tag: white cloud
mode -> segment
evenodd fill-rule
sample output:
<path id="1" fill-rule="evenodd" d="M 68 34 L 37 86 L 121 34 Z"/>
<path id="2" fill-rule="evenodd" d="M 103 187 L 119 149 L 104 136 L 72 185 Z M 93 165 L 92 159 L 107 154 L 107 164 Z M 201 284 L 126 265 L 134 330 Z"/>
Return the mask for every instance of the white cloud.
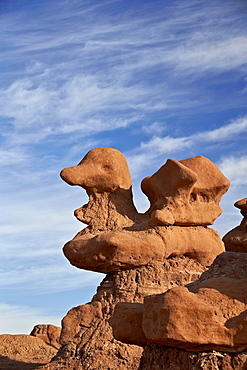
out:
<path id="1" fill-rule="evenodd" d="M 235 137 L 240 135 L 243 133 L 247 132 L 247 116 L 243 116 L 236 119 L 231 120 L 230 123 L 225 125 L 221 127 L 210 131 L 206 131 L 202 133 L 195 134 L 195 138 L 198 140 L 209 142 L 221 141 L 234 139 Z"/>
<path id="2" fill-rule="evenodd" d="M 225 175 L 231 182 L 232 185 L 237 186 L 246 186 L 247 184 L 247 155 L 239 156 L 239 157 L 235 156 L 223 157 L 219 163 L 218 164 L 218 165 L 221 170 Z M 247 190 L 245 196 L 247 197 Z"/>
<path id="3" fill-rule="evenodd" d="M 238 137 L 240 140 L 247 131 L 247 116 L 236 118 L 237 119 L 232 119 L 230 123 L 226 124 L 219 128 L 208 131 L 200 131 L 195 133 L 190 136 L 178 137 L 167 136 L 163 137 L 159 137 L 155 136 L 146 142 L 142 142 L 138 149 L 137 149 L 132 152 L 127 153 L 127 156 L 131 171 L 134 175 L 134 178 L 139 175 L 145 169 L 159 163 L 162 164 L 169 158 L 170 154 L 174 153 L 178 154 L 179 153 L 187 156 L 191 153 L 198 152 L 203 144 L 204 149 L 208 145 L 230 141 Z M 160 163 L 162 156 L 164 156 L 164 162 Z"/>

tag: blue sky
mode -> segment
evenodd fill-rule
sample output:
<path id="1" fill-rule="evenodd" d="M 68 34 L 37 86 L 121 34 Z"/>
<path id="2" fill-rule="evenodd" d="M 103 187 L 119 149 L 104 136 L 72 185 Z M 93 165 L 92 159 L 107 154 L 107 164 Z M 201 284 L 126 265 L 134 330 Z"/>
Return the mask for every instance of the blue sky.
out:
<path id="1" fill-rule="evenodd" d="M 57 325 L 71 307 L 90 301 L 104 275 L 77 269 L 71 266 L 61 252 L 62 246 L 84 227 L 73 216 L 73 211 L 88 201 L 84 189 L 70 187 L 59 178 L 59 171 L 65 167 L 76 165 L 89 150 L 96 147 L 113 147 L 122 151 L 128 160 L 132 176 L 135 203 L 141 212 L 148 208 L 147 198 L 140 191 L 140 180 L 153 173 L 170 157 L 178 160 L 202 154 L 215 162 L 231 182 L 231 187 L 221 202 L 223 213 L 213 225 L 222 235 L 240 223 L 241 216 L 232 203 L 247 196 L 247 6 L 246 1 L 211 0 L 144 0 L 140 1 L 120 0 L 98 1 L 86 0 L 2 0 L 0 4 L 0 112 L 1 134 L 0 138 L 1 202 L 0 248 L 1 252 L 0 279 L 0 333 L 29 333 L 36 323 L 51 323 Z"/>

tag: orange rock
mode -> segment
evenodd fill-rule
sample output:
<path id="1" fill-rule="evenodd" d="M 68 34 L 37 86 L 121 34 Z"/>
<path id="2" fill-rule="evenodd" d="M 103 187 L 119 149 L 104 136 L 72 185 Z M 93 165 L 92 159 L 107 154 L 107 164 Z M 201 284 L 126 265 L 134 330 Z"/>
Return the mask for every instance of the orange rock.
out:
<path id="1" fill-rule="evenodd" d="M 233 205 L 238 208 L 239 208 L 241 213 L 244 217 L 239 226 L 230 231 L 223 237 L 223 241 L 225 245 L 227 251 L 243 252 L 246 253 L 247 251 L 247 198 L 238 201 Z"/>
<path id="2" fill-rule="evenodd" d="M 223 194 L 229 189 L 230 182 L 210 160 L 202 156 L 200 156 L 179 161 L 168 159 L 166 163 L 153 175 L 142 180 L 142 190 L 149 198 L 151 205 L 149 211 L 151 221 L 153 225 L 168 225 L 172 224 L 179 225 L 211 225 L 221 213 L 221 209 L 218 204 Z"/>
<path id="3" fill-rule="evenodd" d="M 147 345 L 147 339 L 142 329 L 143 311 L 144 305 L 140 303 L 121 302 L 116 305 L 113 316 L 110 321 L 113 329 L 113 334 L 114 338 L 122 342 L 132 344 L 143 345 Z"/>
<path id="4" fill-rule="evenodd" d="M 47 343 L 52 345 L 56 348 L 60 348 L 61 346 L 60 342 L 59 342 L 61 330 L 61 328 L 53 325 L 39 324 L 37 326 L 36 324 L 30 334 L 32 336 L 37 337 L 43 340 Z"/>
<path id="5" fill-rule="evenodd" d="M 142 327 L 137 328 L 141 335 L 145 335 L 147 342 L 184 349 L 190 351 L 201 351 L 216 350 L 232 352 L 241 352 L 247 350 L 247 298 L 246 294 L 247 288 L 247 254 L 226 252 L 219 255 L 208 271 L 204 272 L 199 280 L 184 287 L 175 287 L 162 294 L 147 296 L 144 300 Z M 118 326 L 118 337 L 129 343 L 136 342 L 137 335 L 125 339 L 124 334 L 120 335 L 121 327 L 123 332 L 126 330 L 126 319 L 123 320 L 124 327 L 121 323 L 120 306 L 114 311 L 113 325 Z M 130 303 L 128 309 L 128 320 L 136 316 L 136 309 L 133 305 L 132 312 Z M 143 345 L 144 339 L 138 344 Z"/>
<path id="6" fill-rule="evenodd" d="M 81 221 L 89 225 L 64 246 L 64 253 L 71 263 L 77 267 L 104 273 L 143 266 L 155 260 L 162 261 L 171 256 L 187 255 L 207 266 L 211 264 L 216 256 L 224 250 L 224 246 L 218 234 L 214 230 L 201 227 L 211 223 L 221 212 L 218 204 L 222 196 L 229 186 L 229 182 L 211 161 L 203 157 L 190 158 L 179 162 L 169 159 L 166 164 L 150 178 L 143 180 L 142 186 L 151 201 L 151 209 L 143 215 L 137 212 L 132 199 L 131 180 L 126 160 L 122 154 L 115 149 L 107 148 L 98 148 L 90 151 L 77 166 L 64 169 L 61 173 L 62 178 L 71 185 L 78 185 L 85 188 L 89 196 L 89 202 L 75 211 L 75 216 Z M 180 224 L 187 227 L 179 227 Z"/>
<path id="7" fill-rule="evenodd" d="M 3 370 L 24 370 L 38 369 L 40 364 L 46 364 L 57 354 L 57 349 L 52 346 L 45 343 L 42 339 L 28 335 L 21 334 L 17 335 L 3 334 L 0 337 L 0 369 Z"/>

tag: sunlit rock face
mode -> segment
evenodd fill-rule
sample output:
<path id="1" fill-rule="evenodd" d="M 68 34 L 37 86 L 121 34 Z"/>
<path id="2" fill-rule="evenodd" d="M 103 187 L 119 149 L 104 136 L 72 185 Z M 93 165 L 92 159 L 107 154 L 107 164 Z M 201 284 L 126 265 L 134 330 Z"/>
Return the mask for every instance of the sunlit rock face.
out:
<path id="1" fill-rule="evenodd" d="M 89 196 L 89 202 L 75 211 L 75 216 L 81 221 L 89 225 L 64 246 L 64 254 L 74 266 L 81 268 L 105 273 L 144 266 L 153 261 L 165 261 L 168 257 L 186 255 L 199 261 L 204 265 L 210 265 L 216 256 L 224 250 L 223 244 L 217 232 L 204 226 L 211 225 L 221 212 L 219 202 L 229 186 L 229 182 L 214 164 L 205 157 L 194 157 L 179 162 L 170 159 L 153 175 L 142 180 L 142 188 L 150 201 L 150 207 L 145 214 L 138 213 L 133 203 L 131 185 L 131 179 L 127 163 L 124 157 L 118 150 L 109 148 L 98 148 L 90 151 L 77 166 L 64 169 L 61 173 L 61 177 L 69 184 L 83 187 Z"/>
<path id="2" fill-rule="evenodd" d="M 142 305 L 136 306 L 131 303 L 121 302 L 117 304 L 111 321 L 113 328 L 114 337 L 126 343 L 134 343 L 143 346 L 151 346 L 147 351 L 151 357 L 150 349 L 153 344 L 160 346 L 158 351 L 153 351 L 154 358 L 160 351 L 162 346 L 168 346 L 196 352 L 207 351 L 222 351 L 232 353 L 239 353 L 247 350 L 247 256 L 245 247 L 247 238 L 246 222 L 247 210 L 247 197 L 235 203 L 236 207 L 240 209 L 244 218 L 240 225 L 228 233 L 223 239 L 228 250 L 218 256 L 208 270 L 204 272 L 198 280 L 187 285 L 173 288 L 163 293 L 146 296 Z M 131 332 L 132 327 L 131 323 L 135 317 L 136 327 L 135 333 Z M 163 348 L 163 356 L 170 356 L 167 350 Z M 227 365 L 221 365 L 223 369 L 232 369 Z M 244 361 L 238 369 L 245 369 Z M 212 356 L 216 364 L 216 358 Z"/>
<path id="3" fill-rule="evenodd" d="M 137 310 L 133 327 L 138 328 L 142 319 L 142 308 L 145 297 L 162 293 L 175 287 L 181 287 L 197 279 L 213 261 L 217 255 L 224 251 L 224 245 L 219 235 L 215 230 L 208 227 L 221 212 L 219 205 L 220 198 L 228 190 L 229 182 L 213 163 L 203 157 L 196 157 L 181 161 L 168 160 L 154 175 L 143 180 L 141 187 L 150 200 L 150 208 L 144 213 L 140 213 L 136 210 L 133 200 L 131 179 L 126 159 L 118 150 L 109 148 L 99 148 L 89 151 L 78 165 L 62 170 L 61 176 L 68 184 L 80 186 L 85 189 L 89 197 L 88 203 L 74 211 L 77 219 L 88 225 L 64 246 L 63 250 L 70 263 L 78 268 L 107 273 L 91 302 L 71 309 L 62 321 L 62 328 L 60 340 L 62 346 L 53 362 L 46 367 L 47 370 L 61 367 L 65 369 L 132 370 L 139 370 L 143 350 L 139 345 L 122 343 L 114 338 L 111 323 L 116 304 L 123 302 L 134 303 Z M 137 344 L 141 337 L 143 346 L 146 342 L 146 335 L 144 331 L 136 340 Z M 129 330 L 129 338 L 137 330 Z"/>

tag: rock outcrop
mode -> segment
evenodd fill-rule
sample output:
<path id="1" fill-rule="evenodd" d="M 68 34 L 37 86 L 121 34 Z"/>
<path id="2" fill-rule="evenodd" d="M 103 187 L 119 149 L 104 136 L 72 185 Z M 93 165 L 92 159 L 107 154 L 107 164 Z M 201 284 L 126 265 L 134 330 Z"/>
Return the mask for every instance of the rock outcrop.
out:
<path id="1" fill-rule="evenodd" d="M 196 281 L 184 287 L 175 287 L 165 293 L 145 297 L 143 308 L 134 306 L 128 303 L 128 312 L 124 303 L 118 303 L 112 321 L 116 338 L 125 342 L 138 344 L 136 338 L 126 338 L 126 334 L 131 323 L 131 317 L 136 317 L 138 312 L 138 322 L 142 324 L 138 331 L 143 335 L 140 345 L 144 344 L 144 337 L 146 337 L 146 344 L 151 343 L 185 349 L 189 351 L 204 351 L 213 350 L 235 352 L 241 352 L 247 349 L 247 254 L 231 252 L 226 252 L 218 256 L 210 268 Z M 122 319 L 122 311 L 127 312 L 128 318 Z"/>
<path id="2" fill-rule="evenodd" d="M 107 273 L 91 302 L 71 309 L 63 319 L 60 341 L 62 346 L 53 362 L 47 365 L 44 369 L 81 369 L 114 370 L 118 369 L 139 370 L 142 348 L 138 345 L 126 344 L 113 338 L 112 329 L 110 323 L 116 304 L 122 302 L 132 302 L 136 308 L 141 307 L 145 296 L 162 293 L 169 289 L 187 284 L 197 279 L 213 261 L 218 254 L 224 251 L 224 245 L 216 231 L 208 227 L 221 212 L 218 202 L 229 187 L 229 182 L 213 163 L 203 157 L 196 157 L 181 161 L 169 160 L 152 176 L 143 180 L 141 187 L 150 200 L 150 208 L 144 214 L 138 213 L 134 205 L 131 187 L 131 179 L 127 163 L 123 155 L 115 149 L 107 148 L 98 148 L 90 151 L 77 166 L 64 169 L 60 176 L 69 184 L 84 187 L 89 197 L 90 202 L 74 211 L 77 219 L 89 225 L 64 246 L 64 254 L 75 267 Z M 138 326 L 140 311 L 133 320 L 133 325 Z"/>
<path id="3" fill-rule="evenodd" d="M 203 157 L 190 158 L 183 161 L 168 160 L 165 165 L 152 176 L 143 180 L 142 189 L 148 195 L 151 205 L 149 210 L 144 215 L 137 212 L 132 199 L 131 180 L 126 160 L 118 150 L 109 148 L 98 148 L 90 151 L 77 166 L 64 169 L 61 173 L 61 177 L 69 184 L 83 187 L 89 196 L 89 202 L 75 211 L 75 216 L 81 221 L 89 225 L 64 246 L 64 254 L 75 267 L 106 273 L 144 266 L 153 261 L 163 261 L 172 256 L 186 255 L 206 266 L 210 265 L 216 256 L 225 249 L 217 231 L 203 227 L 212 223 L 221 212 L 218 204 L 222 196 L 228 190 L 229 182 L 211 161 Z"/>
<path id="4" fill-rule="evenodd" d="M 223 238 L 223 241 L 225 245 L 227 251 L 243 252 L 247 253 L 247 198 L 238 201 L 234 204 L 235 206 L 236 207 L 240 209 L 240 213 L 243 215 L 243 219 L 240 224 L 240 225 L 235 228 L 227 233 Z"/>
<path id="5" fill-rule="evenodd" d="M 38 324 L 37 326 L 36 324 L 30 334 L 32 336 L 37 337 L 45 341 L 46 343 L 51 345 L 58 349 L 59 348 L 61 347 L 60 341 L 61 328 L 53 325 L 42 324 Z"/>

